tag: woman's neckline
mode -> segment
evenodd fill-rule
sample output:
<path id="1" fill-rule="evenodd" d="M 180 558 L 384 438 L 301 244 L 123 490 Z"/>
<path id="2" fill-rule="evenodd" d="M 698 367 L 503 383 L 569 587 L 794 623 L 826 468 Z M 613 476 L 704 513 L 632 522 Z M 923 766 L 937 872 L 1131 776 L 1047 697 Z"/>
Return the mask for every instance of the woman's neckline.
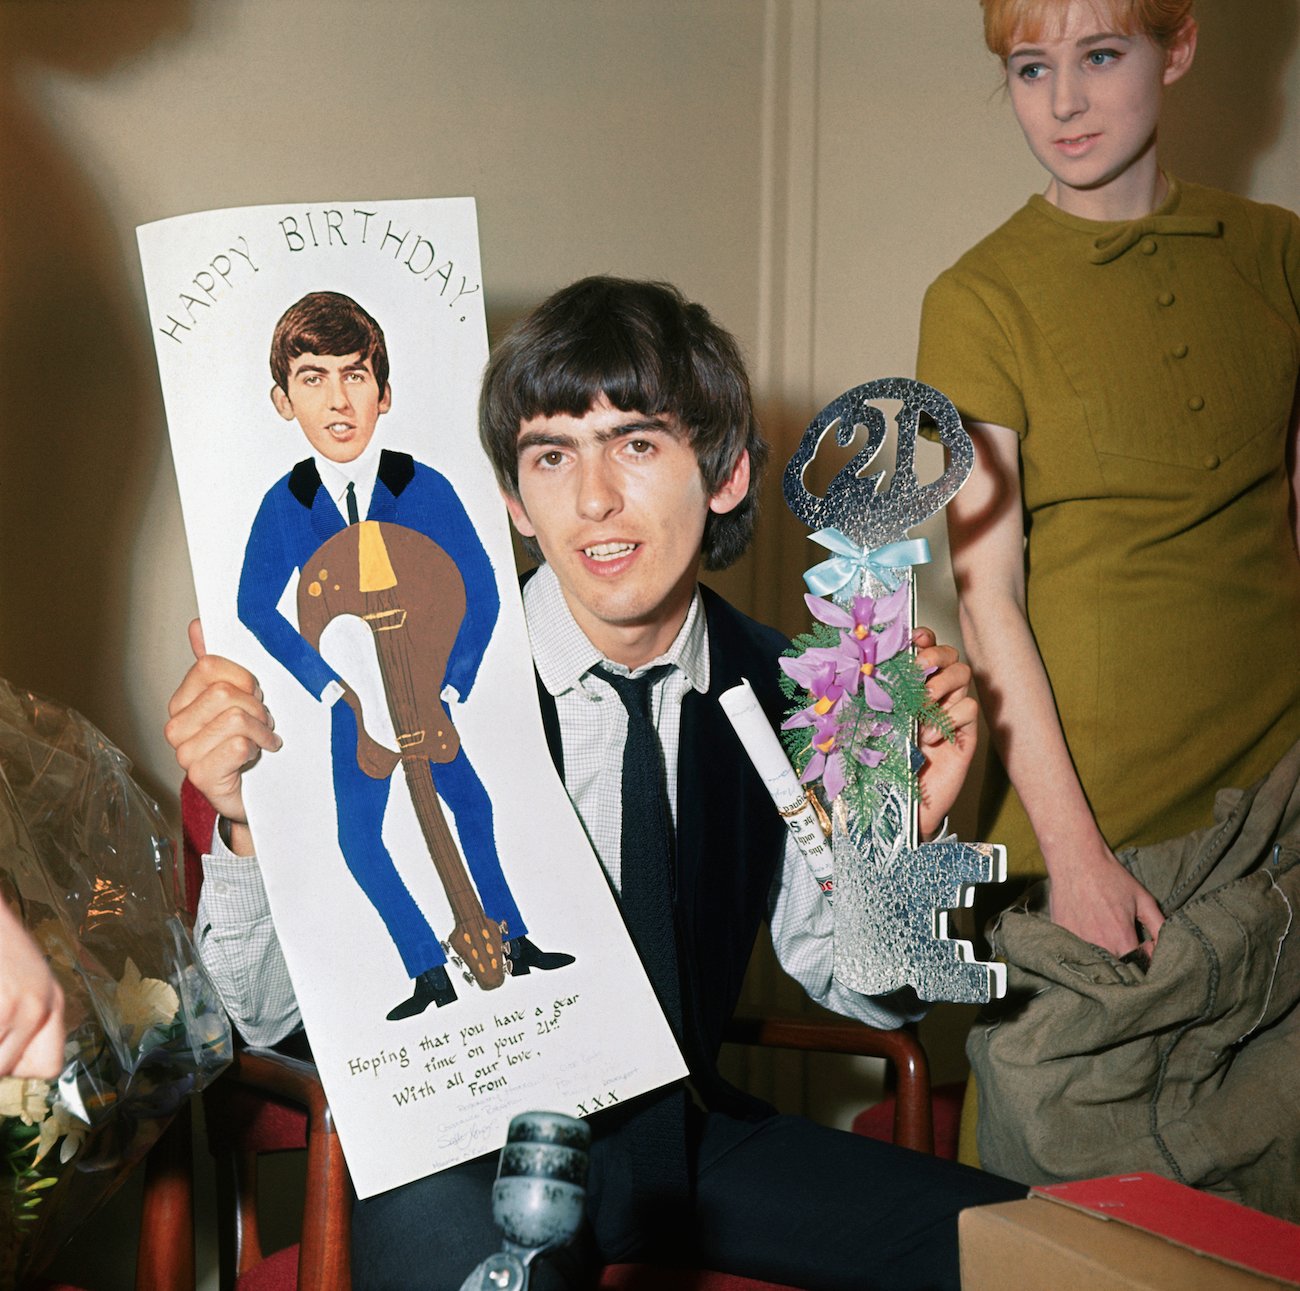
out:
<path id="1" fill-rule="evenodd" d="M 1028 202 L 1029 208 L 1070 229 L 1095 235 L 1122 225 L 1131 224 L 1139 220 L 1158 217 L 1175 213 L 1181 200 L 1182 187 L 1176 178 L 1165 174 L 1167 191 L 1162 201 L 1148 214 L 1127 219 L 1098 220 L 1072 214 L 1051 203 L 1043 194 L 1032 194 Z"/>

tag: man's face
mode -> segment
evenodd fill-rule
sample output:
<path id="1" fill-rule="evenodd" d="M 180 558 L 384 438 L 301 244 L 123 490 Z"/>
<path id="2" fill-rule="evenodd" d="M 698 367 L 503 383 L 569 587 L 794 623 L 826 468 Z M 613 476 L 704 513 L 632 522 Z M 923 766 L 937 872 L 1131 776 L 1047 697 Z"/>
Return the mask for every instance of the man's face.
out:
<path id="1" fill-rule="evenodd" d="M 369 360 L 356 353 L 342 357 L 305 353 L 291 360 L 286 392 L 277 385 L 271 391 L 272 402 L 283 419 L 297 421 L 313 449 L 332 462 L 348 463 L 360 456 L 371 442 L 379 415 L 387 412 L 391 404 L 391 389 L 387 385 L 380 391 Z"/>
<path id="2" fill-rule="evenodd" d="M 693 449 L 676 419 L 617 410 L 602 396 L 584 416 L 536 417 L 522 423 L 518 442 L 519 498 L 505 498 L 518 532 L 534 538 L 557 576 L 571 612 L 590 640 L 609 658 L 634 668 L 665 651 L 680 628 L 692 598 L 707 514 L 729 512 L 745 498 L 749 480 L 748 454 L 742 454 L 728 480 L 711 496 L 707 493 Z"/>

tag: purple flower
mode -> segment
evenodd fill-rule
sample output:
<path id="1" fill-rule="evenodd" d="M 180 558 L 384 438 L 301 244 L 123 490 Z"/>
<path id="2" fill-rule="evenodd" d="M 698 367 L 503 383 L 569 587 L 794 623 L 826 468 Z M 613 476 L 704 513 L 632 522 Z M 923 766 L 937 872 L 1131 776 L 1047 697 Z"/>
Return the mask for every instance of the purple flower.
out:
<path id="1" fill-rule="evenodd" d="M 905 584 L 887 597 L 856 596 L 848 609 L 812 595 L 804 597 L 815 619 L 841 630 L 835 647 L 811 647 L 796 657 L 782 657 L 779 661 L 784 672 L 807 691 L 811 702 L 782 723 L 782 730 L 811 727 L 809 758 L 799 779 L 805 784 L 820 779 L 826 796 L 833 801 L 844 790 L 848 777 L 846 758 L 873 769 L 886 760 L 886 750 L 868 748 L 866 742 L 892 736 L 892 723 L 874 718 L 874 714 L 894 712 L 894 700 L 874 676 L 879 666 L 907 647 L 911 635 L 906 620 L 900 617 L 908 602 L 908 588 Z"/>
<path id="2" fill-rule="evenodd" d="M 896 655 L 906 646 L 909 636 L 907 626 L 902 620 L 896 619 L 880 632 L 868 632 L 862 639 L 847 631 L 841 631 L 841 641 L 835 652 L 837 680 L 849 694 L 855 694 L 860 683 L 865 698 L 870 707 L 880 712 L 893 712 L 893 699 L 874 678 L 878 666 Z"/>
<path id="3" fill-rule="evenodd" d="M 847 688 L 840 676 L 839 650 L 822 648 L 810 648 L 797 658 L 782 656 L 778 661 L 781 668 L 798 684 L 807 689 L 813 702 L 804 712 L 817 716 L 834 712 Z M 796 722 L 793 718 L 783 726 L 788 729 L 791 724 L 806 725 L 811 721 Z"/>
<path id="4" fill-rule="evenodd" d="M 860 746 L 847 750 L 841 744 L 843 727 L 836 716 L 830 713 L 800 721 L 810 710 L 805 710 L 784 725 L 813 725 L 812 755 L 799 780 L 806 784 L 820 777 L 828 799 L 833 800 L 843 791 L 846 781 L 844 754 L 849 750 L 857 761 L 870 768 L 878 766 L 885 758 L 885 752 Z M 869 734 L 874 736 L 889 728 L 886 724 L 874 723 Z"/>
<path id="5" fill-rule="evenodd" d="M 885 598 L 877 599 L 867 596 L 854 596 L 851 609 L 846 609 L 828 600 L 809 594 L 805 594 L 805 600 L 813 617 L 826 624 L 840 628 L 859 640 L 865 639 L 873 627 L 893 621 L 907 605 L 908 585 L 904 582 L 897 590 Z"/>
<path id="6" fill-rule="evenodd" d="M 800 778 L 801 783 L 807 783 L 821 776 L 828 797 L 833 800 L 844 789 L 845 779 L 842 752 L 838 747 L 839 725 L 834 716 L 830 713 L 813 719 L 814 730 L 812 741 L 813 753 Z"/>

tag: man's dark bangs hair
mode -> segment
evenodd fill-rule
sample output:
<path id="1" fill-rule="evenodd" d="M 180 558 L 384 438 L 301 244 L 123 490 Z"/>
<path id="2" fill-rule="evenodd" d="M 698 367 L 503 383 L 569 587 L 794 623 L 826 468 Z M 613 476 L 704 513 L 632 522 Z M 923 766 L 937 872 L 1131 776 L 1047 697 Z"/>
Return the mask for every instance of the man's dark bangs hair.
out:
<path id="1" fill-rule="evenodd" d="M 768 452 L 753 411 L 747 374 L 736 340 L 670 284 L 593 276 L 561 290 L 510 329 L 495 349 L 486 372 L 480 404 L 480 435 L 502 489 L 518 497 L 518 439 L 521 423 L 538 416 L 584 416 L 603 395 L 618 410 L 650 416 L 672 416 L 680 423 L 697 459 L 707 491 L 712 494 L 724 484 L 743 451 L 748 450 L 751 464 L 750 490 L 741 505 L 725 515 L 708 514 L 704 538 L 704 563 L 708 569 L 724 568 L 742 554 L 752 535 L 759 477 Z M 538 554 L 534 543 L 524 542 L 532 555 Z"/>

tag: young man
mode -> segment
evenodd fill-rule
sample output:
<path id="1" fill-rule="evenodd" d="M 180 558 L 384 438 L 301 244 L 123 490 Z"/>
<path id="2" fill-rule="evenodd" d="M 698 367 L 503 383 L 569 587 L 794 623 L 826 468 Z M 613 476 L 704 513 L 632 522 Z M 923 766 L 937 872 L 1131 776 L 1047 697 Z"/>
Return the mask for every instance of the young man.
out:
<path id="1" fill-rule="evenodd" d="M 785 641 L 696 584 L 698 567 L 723 567 L 743 552 L 753 530 L 757 479 L 765 454 L 736 343 L 705 312 L 664 285 L 599 278 L 581 281 L 546 301 L 503 338 L 485 374 L 479 427 L 514 523 L 544 564 L 524 587 L 525 611 L 551 753 L 611 882 L 690 1069 L 694 1101 L 677 1085 L 595 1117 L 586 1229 L 576 1247 L 539 1270 L 536 1286 L 582 1286 L 599 1262 L 679 1260 L 810 1288 L 958 1287 L 956 1215 L 965 1206 L 1024 1195 L 1007 1181 L 774 1113 L 724 1084 L 715 1067 L 722 1029 L 734 1007 L 758 926 L 766 914 L 780 961 L 818 1002 L 881 1026 L 897 1025 L 907 1017 L 906 1002 L 861 998 L 833 982 L 829 910 L 716 703 L 716 695 L 747 675 L 775 721 L 782 709 L 774 662 Z M 486 1157 L 357 1204 L 354 1225 L 354 1270 L 359 1286 L 453 1288 L 498 1241 L 488 1201 L 496 1158 Z M 239 772 L 263 751 L 277 747 L 252 677 L 227 661 L 200 657 L 173 699 L 168 734 L 183 768 L 222 812 L 242 817 Z M 939 668 L 928 684 L 961 729 L 957 745 L 926 741 L 923 829 L 937 829 L 966 772 L 974 735 L 968 670 L 925 633 L 920 662 Z"/>

